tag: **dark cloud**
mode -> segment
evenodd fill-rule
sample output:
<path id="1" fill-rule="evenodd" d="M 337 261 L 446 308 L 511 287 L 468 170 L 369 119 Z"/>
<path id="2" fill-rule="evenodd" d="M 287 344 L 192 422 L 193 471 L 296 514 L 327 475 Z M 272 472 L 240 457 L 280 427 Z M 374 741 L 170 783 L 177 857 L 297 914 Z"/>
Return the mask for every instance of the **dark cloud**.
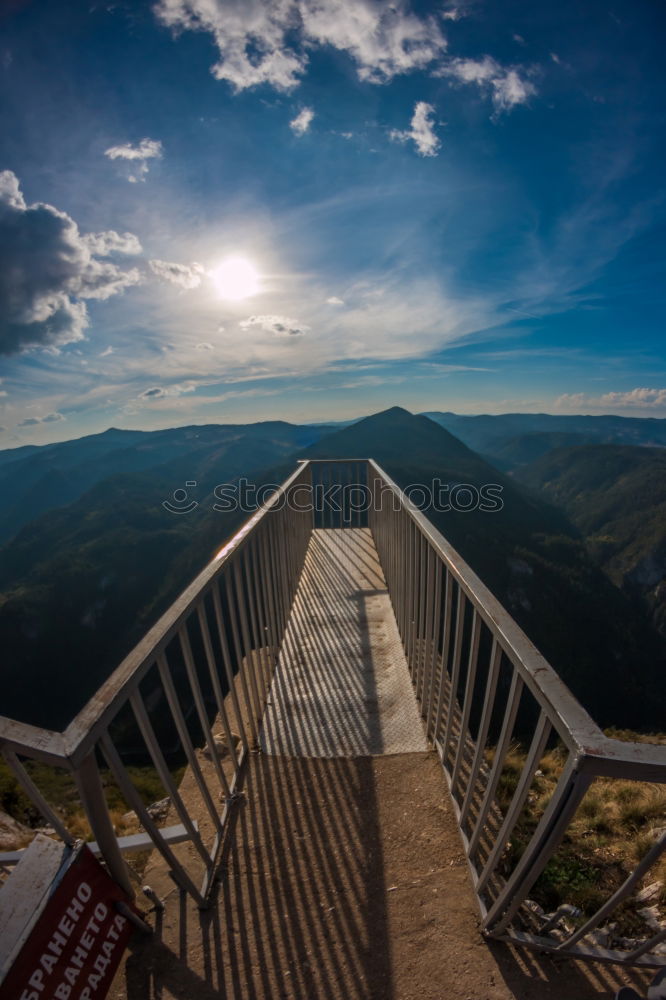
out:
<path id="1" fill-rule="evenodd" d="M 142 280 L 137 269 L 124 271 L 115 264 L 99 258 L 109 253 L 137 252 L 138 242 L 131 234 L 104 233 L 82 236 L 72 218 L 52 206 L 41 203 L 27 205 L 20 190 L 18 179 L 11 171 L 0 172 L 0 354 L 13 354 L 34 346 L 56 347 L 83 339 L 89 321 L 85 299 L 105 299 Z"/>
<path id="2" fill-rule="evenodd" d="M 56 411 L 48 414 L 42 417 L 27 417 L 17 425 L 20 427 L 27 427 L 34 426 L 46 423 L 59 422 L 66 419 L 63 414 Z"/>

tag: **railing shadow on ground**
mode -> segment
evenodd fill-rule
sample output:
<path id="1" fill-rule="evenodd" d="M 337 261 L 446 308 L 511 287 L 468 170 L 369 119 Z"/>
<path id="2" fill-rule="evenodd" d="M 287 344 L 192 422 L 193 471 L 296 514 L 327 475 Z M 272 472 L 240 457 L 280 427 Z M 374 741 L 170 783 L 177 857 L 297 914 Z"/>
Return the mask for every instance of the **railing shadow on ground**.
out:
<path id="1" fill-rule="evenodd" d="M 225 844 L 221 890 L 208 911 L 198 911 L 182 897 L 177 934 L 167 943 L 160 939 L 159 921 L 155 941 L 143 943 L 126 964 L 126 997 L 133 1000 L 169 995 L 180 999 L 279 997 L 363 1000 L 393 996 L 385 875 L 372 757 L 309 757 L 250 755 L 244 784 L 245 804 L 237 810 Z M 375 578 L 360 580 L 371 588 L 366 592 L 342 565 L 325 559 L 314 544 L 309 564 L 311 577 L 292 610 L 294 628 L 284 642 L 292 662 L 303 652 L 293 645 L 306 628 L 308 617 L 322 613 L 322 602 L 349 601 L 337 621 L 337 649 L 309 644 L 306 657 L 317 678 L 318 695 L 335 704 L 335 690 L 350 684 L 364 700 L 374 699 L 372 662 L 360 678 L 353 670 L 364 628 L 363 595 L 377 592 Z M 299 732 L 290 738 L 309 746 L 308 727 L 321 744 L 322 735 L 313 692 L 306 691 L 304 703 L 314 709 L 310 719 L 298 718 Z M 367 744 L 377 735 L 367 731 L 368 716 L 359 712 L 329 721 L 351 727 L 349 737 Z M 361 541 L 347 556 L 370 561 Z M 202 968 L 203 975 L 194 974 L 193 967 Z"/>

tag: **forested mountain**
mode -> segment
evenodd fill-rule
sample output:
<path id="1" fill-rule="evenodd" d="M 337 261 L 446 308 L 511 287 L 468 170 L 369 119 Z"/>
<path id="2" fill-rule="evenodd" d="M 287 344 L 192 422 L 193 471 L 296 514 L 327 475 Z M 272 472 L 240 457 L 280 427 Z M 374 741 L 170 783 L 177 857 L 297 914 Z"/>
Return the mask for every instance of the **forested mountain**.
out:
<path id="1" fill-rule="evenodd" d="M 509 610 L 587 708 L 604 725 L 623 717 L 639 727 L 664 725 L 663 647 L 645 613 L 614 585 L 594 563 L 576 529 L 561 511 L 534 493 L 525 492 L 520 486 L 484 461 L 451 434 L 428 419 L 396 408 L 366 419 L 317 443 L 304 453 L 306 457 L 374 457 L 403 489 L 414 483 L 428 484 L 435 475 L 446 482 L 502 485 L 502 511 L 425 512 Z"/>
<path id="2" fill-rule="evenodd" d="M 9 539 L 22 526 L 45 511 L 71 503 L 100 481 L 116 474 L 138 473 L 153 469 L 162 471 L 169 462 L 176 477 L 178 458 L 188 467 L 191 459 L 200 465 L 233 469 L 233 474 L 275 462 L 276 458 L 317 440 L 327 427 L 293 425 L 282 420 L 244 425 L 196 425 L 151 432 L 111 429 L 103 433 L 65 442 L 39 447 L 19 448 L 0 452 L 0 542 Z M 177 480 L 173 488 L 182 485 Z M 195 479 L 194 474 L 184 478 Z"/>
<path id="3" fill-rule="evenodd" d="M 545 498 L 561 507 L 581 531 L 592 556 L 605 571 L 613 582 L 630 594 L 640 593 L 647 601 L 655 624 L 662 635 L 666 636 L 666 449 L 601 445 L 555 450 L 515 473 L 520 480 L 534 489 L 540 489 Z"/>
<path id="4" fill-rule="evenodd" d="M 477 452 L 481 453 L 504 470 L 510 470 L 532 461 L 554 448 L 597 443 L 666 447 L 666 419 L 622 417 L 613 415 L 559 415 L 523 413 L 467 416 L 446 412 L 427 412 L 427 416 L 444 427 Z"/>
<path id="5" fill-rule="evenodd" d="M 0 646 L 3 651 L 3 714 L 60 729 L 246 516 L 240 512 L 223 514 L 212 511 L 212 486 L 247 474 L 259 484 L 281 482 L 299 457 L 374 457 L 403 488 L 438 478 L 443 485 L 501 486 L 502 510 L 425 511 L 503 602 L 599 722 L 650 729 L 664 720 L 659 639 L 642 612 L 592 561 L 576 530 L 563 512 L 502 474 L 436 423 L 395 408 L 329 434 L 307 448 L 290 445 L 299 434 L 317 436 L 322 431 L 271 424 L 269 437 L 244 433 L 232 443 L 213 434 L 208 447 L 178 448 L 174 458 L 148 470 L 125 472 L 101 480 L 70 504 L 35 518 L 0 550 Z M 161 504 L 188 481 L 197 481 L 197 489 L 187 491 L 199 505 L 191 514 L 172 514 Z"/>

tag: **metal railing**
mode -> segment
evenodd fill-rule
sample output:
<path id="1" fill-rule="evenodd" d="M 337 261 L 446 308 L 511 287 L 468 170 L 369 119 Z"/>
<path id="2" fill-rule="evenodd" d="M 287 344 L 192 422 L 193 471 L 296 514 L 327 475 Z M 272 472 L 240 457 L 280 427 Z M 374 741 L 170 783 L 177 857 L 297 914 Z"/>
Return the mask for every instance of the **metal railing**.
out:
<path id="1" fill-rule="evenodd" d="M 58 814 L 48 803 L 25 767 L 25 757 L 68 770 L 73 776 L 97 846 L 112 876 L 133 897 L 134 891 L 109 814 L 100 773 L 100 761 L 105 762 L 126 801 L 147 833 L 146 843 L 160 850 L 176 883 L 203 906 L 213 884 L 221 845 L 246 753 L 257 746 L 259 726 L 312 529 L 312 516 L 306 504 L 302 511 L 286 504 L 287 492 L 310 486 L 309 469 L 302 465 L 219 552 L 132 651 L 62 734 L 0 718 L 0 746 L 7 764 L 39 812 L 67 844 L 75 840 Z M 151 816 L 129 774 L 117 745 L 129 727 L 143 738 L 145 754 L 155 768 L 182 825 L 162 831 Z M 173 778 L 164 754 L 165 715 L 176 734 L 215 834 L 211 845 L 205 841 Z M 206 872 L 200 887 L 170 846 L 185 835 L 193 844 Z M 224 804 L 221 813 L 216 803 L 218 793 L 207 782 L 195 747 L 204 742 Z M 223 766 L 210 723 L 215 718 L 222 727 L 230 769 Z"/>
<path id="2" fill-rule="evenodd" d="M 666 938 L 666 927 L 621 948 L 602 948 L 593 935 L 635 891 L 666 850 L 666 832 L 662 831 L 635 869 L 589 918 L 563 930 L 560 917 L 575 910 L 566 905 L 549 919 L 537 917 L 528 895 L 562 842 L 591 783 L 600 777 L 666 783 L 666 746 L 619 741 L 605 736 L 504 608 L 445 539 L 376 463 L 369 459 L 368 485 L 372 494 L 369 523 L 380 558 L 428 738 L 437 749 L 447 779 L 486 935 L 546 950 L 605 961 L 653 965 L 666 964 L 666 954 L 654 951 Z M 554 791 L 517 858 L 511 858 L 512 840 L 519 834 L 547 745 L 556 739 L 563 754 L 561 774 Z M 528 747 L 522 769 L 506 807 L 500 808 L 498 790 L 517 735 Z"/>
<path id="3" fill-rule="evenodd" d="M 537 917 L 529 895 L 563 840 L 592 781 L 617 777 L 640 782 L 666 782 L 666 747 L 613 741 L 601 732 L 515 622 L 440 533 L 372 459 L 306 461 L 230 541 L 150 631 L 61 735 L 0 718 L 0 746 L 6 761 L 38 810 L 66 842 L 74 839 L 33 781 L 23 761 L 28 758 L 65 768 L 73 774 L 99 850 L 113 876 L 131 893 L 132 887 L 104 798 L 99 762 L 104 760 L 152 843 L 162 853 L 178 885 L 204 906 L 214 879 L 222 841 L 247 752 L 256 747 L 263 712 L 313 528 L 369 527 L 378 551 L 427 735 L 439 754 L 449 786 L 486 935 L 574 956 L 651 965 L 666 964 L 666 956 L 655 951 L 666 936 L 662 929 L 624 948 L 602 948 L 594 935 L 636 889 L 666 850 L 666 834 L 662 833 L 625 881 L 589 918 L 563 930 L 558 915 Z M 161 831 L 146 810 L 123 762 L 114 728 L 129 715 L 182 823 L 179 827 Z M 169 771 L 160 734 L 165 712 L 176 731 L 214 833 L 212 843 L 205 842 Z M 545 750 L 558 741 L 563 766 L 553 793 L 526 836 L 523 825 Z M 185 836 L 191 840 L 205 867 L 204 883 L 198 887 L 169 844 Z M 517 734 L 527 747 L 520 775 L 504 803 L 500 791 Z M 225 806 L 220 814 L 195 750 L 206 743 Z M 212 719 L 220 720 L 229 752 L 229 767 L 224 767 L 213 744 Z M 520 853 L 506 847 L 522 838 Z"/>

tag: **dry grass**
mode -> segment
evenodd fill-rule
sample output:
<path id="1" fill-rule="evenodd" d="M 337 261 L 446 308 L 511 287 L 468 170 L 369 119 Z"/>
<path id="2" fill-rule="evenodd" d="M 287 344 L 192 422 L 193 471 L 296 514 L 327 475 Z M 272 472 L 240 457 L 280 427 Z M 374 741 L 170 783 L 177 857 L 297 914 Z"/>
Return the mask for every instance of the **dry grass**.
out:
<path id="1" fill-rule="evenodd" d="M 616 891 L 651 847 L 666 825 L 666 786 L 626 780 L 600 778 L 594 781 L 581 803 L 561 845 L 530 894 L 549 913 L 563 903 L 571 903 L 588 916 Z M 544 754 L 530 790 L 527 803 L 503 860 L 506 874 L 514 868 L 551 797 L 563 768 L 566 755 L 562 749 L 556 748 Z M 658 905 L 661 920 L 666 919 L 666 855 L 662 855 L 643 881 L 642 886 L 661 881 L 660 891 L 647 902 L 638 902 L 634 897 L 620 906 L 613 916 L 619 934 L 626 936 L 645 936 L 647 925 L 637 912 L 641 907 Z M 525 753 L 519 745 L 514 745 L 509 752 L 498 789 L 499 804 L 504 810 L 510 801 L 525 760 Z M 609 731 L 607 735 L 627 740 L 666 744 L 666 734 L 643 736 L 625 731 Z"/>

